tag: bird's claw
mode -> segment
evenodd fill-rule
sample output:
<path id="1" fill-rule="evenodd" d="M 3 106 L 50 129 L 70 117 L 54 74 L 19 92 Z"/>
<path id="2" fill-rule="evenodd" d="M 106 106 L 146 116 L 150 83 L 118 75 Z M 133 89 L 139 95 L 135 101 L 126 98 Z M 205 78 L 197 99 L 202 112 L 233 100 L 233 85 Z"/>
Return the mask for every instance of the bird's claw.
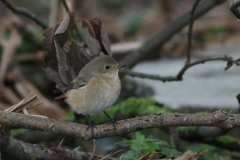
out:
<path id="1" fill-rule="evenodd" d="M 90 123 L 87 128 L 86 131 L 87 132 L 89 128 L 91 128 L 92 136 L 94 132 L 93 131 L 93 127 L 98 128 L 94 125 L 93 125 Z"/>
<path id="2" fill-rule="evenodd" d="M 110 119 L 110 122 L 113 126 L 115 131 L 116 131 L 116 127 L 115 124 L 120 124 L 112 119 Z"/>

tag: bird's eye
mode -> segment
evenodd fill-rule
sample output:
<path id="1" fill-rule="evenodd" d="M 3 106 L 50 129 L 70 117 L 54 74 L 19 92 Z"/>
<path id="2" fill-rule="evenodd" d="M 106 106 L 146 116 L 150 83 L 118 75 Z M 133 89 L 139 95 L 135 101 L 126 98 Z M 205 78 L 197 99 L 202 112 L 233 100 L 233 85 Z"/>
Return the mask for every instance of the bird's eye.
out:
<path id="1" fill-rule="evenodd" d="M 104 68 L 108 70 L 110 67 L 107 65 L 105 65 Z"/>

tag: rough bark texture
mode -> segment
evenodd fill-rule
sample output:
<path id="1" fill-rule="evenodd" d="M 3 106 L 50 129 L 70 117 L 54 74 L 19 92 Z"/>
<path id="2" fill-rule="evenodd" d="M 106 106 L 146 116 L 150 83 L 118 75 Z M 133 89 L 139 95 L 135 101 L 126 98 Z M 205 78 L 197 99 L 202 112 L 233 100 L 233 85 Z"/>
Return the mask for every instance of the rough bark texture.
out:
<path id="1" fill-rule="evenodd" d="M 66 149 L 58 148 L 52 148 L 50 149 L 36 144 L 32 144 L 26 143 L 22 141 L 14 139 L 15 138 L 10 137 L 10 132 L 8 133 L 1 133 L 1 138 L 0 140 L 2 157 L 3 159 L 20 160 L 43 160 L 41 159 L 48 160 L 88 160 L 90 156 L 86 153 L 83 152 Z"/>
<path id="2" fill-rule="evenodd" d="M 8 112 L 0 111 L 0 124 L 12 127 L 23 128 L 61 134 L 67 136 L 78 137 L 85 140 L 97 139 L 114 136 L 124 136 L 129 133 L 145 129 L 152 128 L 166 127 L 183 126 L 216 126 L 224 128 L 231 128 L 240 126 L 240 114 L 228 114 L 222 110 L 220 110 L 213 113 L 205 114 L 178 114 L 178 113 L 166 115 L 158 114 L 139 117 L 129 119 L 120 121 L 116 125 L 116 132 L 111 124 L 107 124 L 97 125 L 96 128 L 94 126 L 94 134 L 92 135 L 90 130 L 86 131 L 87 129 L 87 125 L 78 124 L 76 123 L 64 122 L 57 120 L 37 117 L 26 115 Z"/>

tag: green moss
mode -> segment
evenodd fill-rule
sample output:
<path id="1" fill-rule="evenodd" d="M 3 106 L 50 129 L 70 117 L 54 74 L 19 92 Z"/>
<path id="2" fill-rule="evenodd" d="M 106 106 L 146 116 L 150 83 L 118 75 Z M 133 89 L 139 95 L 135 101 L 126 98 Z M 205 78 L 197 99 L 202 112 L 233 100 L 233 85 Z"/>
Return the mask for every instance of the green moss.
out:
<path id="1" fill-rule="evenodd" d="M 190 133 L 188 132 L 192 132 L 196 130 L 198 128 L 196 126 L 192 126 L 190 127 L 178 127 L 178 131 L 181 132 L 182 132 L 186 135 L 189 136 Z"/>
<path id="2" fill-rule="evenodd" d="M 74 119 L 74 112 L 70 111 L 66 116 L 61 119 L 64 121 L 70 121 Z"/>
<path id="3" fill-rule="evenodd" d="M 204 36 L 204 40 L 208 41 L 213 40 L 217 38 L 222 34 L 225 32 L 226 32 L 226 27 L 224 26 L 215 26 L 210 28 L 209 29 L 207 33 L 206 31 L 206 34 Z"/>
<path id="4" fill-rule="evenodd" d="M 27 132 L 31 130 L 28 129 L 19 129 L 15 130 L 12 130 L 11 132 L 11 136 L 14 137 L 20 134 L 26 133 Z"/>
<path id="5" fill-rule="evenodd" d="M 216 137 L 216 140 L 225 144 L 234 143 L 232 142 L 237 142 L 238 140 L 232 137 L 227 135 L 222 135 L 224 136 L 220 136 Z"/>

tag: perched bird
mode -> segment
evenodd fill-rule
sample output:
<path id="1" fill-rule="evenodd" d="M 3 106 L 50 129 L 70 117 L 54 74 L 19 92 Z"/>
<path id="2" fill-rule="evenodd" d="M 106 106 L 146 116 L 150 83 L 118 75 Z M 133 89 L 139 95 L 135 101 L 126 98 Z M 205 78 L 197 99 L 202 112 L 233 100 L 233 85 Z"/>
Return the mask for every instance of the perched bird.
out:
<path id="1" fill-rule="evenodd" d="M 107 55 L 103 55 L 95 58 L 90 62 L 83 67 L 76 78 L 69 84 L 68 89 L 66 93 L 60 96 L 55 98 L 56 99 L 65 98 L 65 100 L 72 110 L 78 114 L 87 115 L 89 123 L 89 127 L 91 127 L 93 133 L 92 125 L 91 124 L 89 115 L 94 115 L 103 112 L 108 116 L 114 127 L 116 130 L 115 124 L 116 122 L 110 118 L 110 117 L 105 111 L 114 104 L 119 96 L 121 89 L 121 83 L 118 74 L 119 69 L 127 65 L 119 65 L 112 57 Z"/>

